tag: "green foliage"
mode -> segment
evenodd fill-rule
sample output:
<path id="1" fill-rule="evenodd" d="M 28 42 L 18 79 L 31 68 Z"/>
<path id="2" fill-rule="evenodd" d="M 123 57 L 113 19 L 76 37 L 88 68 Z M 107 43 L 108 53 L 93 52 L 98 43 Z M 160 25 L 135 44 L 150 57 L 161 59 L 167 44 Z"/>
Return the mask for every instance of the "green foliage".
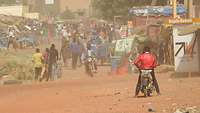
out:
<path id="1" fill-rule="evenodd" d="M 3 4 L 9 5 L 16 4 L 16 0 L 0 0 L 0 5 L 5 5 Z"/>
<path id="2" fill-rule="evenodd" d="M 10 77 L 14 78 L 18 80 L 29 80 L 33 79 L 33 69 L 34 69 L 33 65 L 31 61 L 32 57 L 32 53 L 28 52 L 24 52 L 22 51 L 15 53 L 17 52 L 11 52 L 4 50 L 0 50 L 0 76 L 7 75 Z"/>
<path id="3" fill-rule="evenodd" d="M 75 14 L 70 10 L 67 8 L 66 8 L 64 12 L 61 14 L 61 18 L 64 19 L 74 19 L 75 18 Z"/>
<path id="4" fill-rule="evenodd" d="M 86 14 L 86 10 L 84 10 L 78 9 L 76 13 L 77 13 L 78 16 L 84 16 Z"/>
<path id="5" fill-rule="evenodd" d="M 140 6 L 151 5 L 153 1 L 154 0 L 92 0 L 92 4 L 93 10 L 97 10 L 94 12 L 98 12 L 100 14 L 96 14 L 94 15 L 99 15 L 104 19 L 108 20 L 112 20 L 114 16 L 126 16 L 128 15 L 128 11 L 131 7 L 136 6 Z M 167 4 L 167 0 L 156 0 L 156 5 L 165 5 Z"/>
<path id="6" fill-rule="evenodd" d="M 157 0 L 157 5 L 165 5 L 169 2 L 167 0 Z"/>
<path id="7" fill-rule="evenodd" d="M 92 7 L 100 12 L 100 16 L 104 17 L 103 18 L 108 20 L 113 18 L 114 16 L 119 15 L 123 15 L 121 16 L 127 15 L 128 10 L 131 6 L 132 7 L 131 1 L 129 0 L 94 0 L 92 5 L 94 6 Z"/>

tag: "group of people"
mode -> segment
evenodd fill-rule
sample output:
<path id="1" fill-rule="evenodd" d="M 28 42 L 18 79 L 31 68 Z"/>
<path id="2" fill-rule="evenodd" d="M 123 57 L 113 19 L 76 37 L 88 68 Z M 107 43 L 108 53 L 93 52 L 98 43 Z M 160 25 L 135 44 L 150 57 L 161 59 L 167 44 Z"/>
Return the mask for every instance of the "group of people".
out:
<path id="1" fill-rule="evenodd" d="M 61 47 L 60 56 L 62 57 L 64 65 L 67 67 L 69 66 L 69 61 L 71 61 L 71 67 L 75 70 L 78 66 L 78 62 L 80 67 L 83 63 L 84 64 L 86 68 L 85 68 L 87 72 L 88 67 L 85 61 L 88 57 L 94 57 L 101 60 L 102 64 L 104 62 L 106 58 L 109 53 L 106 53 L 108 48 L 106 48 L 106 43 L 110 44 L 111 39 L 108 34 L 107 36 L 109 30 L 105 29 L 105 27 L 106 26 L 102 27 L 93 26 L 89 32 L 85 31 L 81 31 L 80 26 L 74 26 L 72 25 L 67 27 L 64 25 L 63 27 L 59 27 L 59 29 L 61 40 Z M 36 53 L 33 56 L 33 61 L 35 65 L 35 79 L 42 81 L 45 77 L 47 81 L 50 79 L 55 79 L 56 72 L 55 71 L 57 66 L 57 62 L 59 58 L 59 54 L 57 49 L 56 49 L 54 44 L 52 44 L 50 49 L 47 48 L 44 54 L 41 53 L 39 49 L 36 49 Z M 150 69 L 152 70 L 151 74 L 153 82 L 153 84 L 155 87 L 158 94 L 160 94 L 160 92 L 158 84 L 155 76 L 154 69 L 157 65 L 157 61 L 156 58 L 151 52 L 149 47 L 145 47 L 143 53 L 132 63 L 135 65 L 139 68 L 139 70 L 146 70 Z M 140 71 L 140 75 L 138 79 L 138 82 L 136 87 L 135 96 L 137 96 L 139 92 L 141 83 L 141 71 Z M 97 62 L 94 63 L 95 69 L 96 72 L 97 70 Z"/>
<path id="2" fill-rule="evenodd" d="M 41 41 L 36 41 L 39 40 L 41 38 L 42 32 L 41 34 L 42 29 L 44 26 L 45 25 L 41 22 L 37 20 L 23 20 L 18 26 L 14 25 L 10 26 L 8 26 L 7 31 L 4 31 L 4 34 L 6 34 L 7 41 L 5 41 L 7 48 L 8 50 L 12 44 L 13 49 L 17 50 L 18 48 L 23 49 L 27 47 L 31 47 L 30 46 L 34 47 Z"/>
<path id="3" fill-rule="evenodd" d="M 65 66 L 69 66 L 69 59 L 72 58 L 72 68 L 76 70 L 78 63 L 80 67 L 83 64 L 85 57 L 87 54 L 88 47 L 90 46 L 90 48 L 95 55 L 95 56 L 101 63 L 103 65 L 109 57 L 109 44 L 111 43 L 110 40 L 112 38 L 107 38 L 109 37 L 110 30 L 104 26 L 105 27 L 99 26 L 95 26 L 84 29 L 83 28 L 82 24 L 78 25 L 77 24 L 75 25 L 62 25 L 62 27 L 59 25 L 57 32 L 59 31 L 60 34 L 58 35 L 60 36 L 62 41 L 61 46 L 61 56 L 63 57 L 63 61 L 65 65 Z"/>
<path id="4" fill-rule="evenodd" d="M 50 48 L 51 49 L 47 48 L 46 49 L 44 53 L 41 53 L 40 49 L 38 48 L 36 48 L 36 50 L 34 54 L 33 53 L 33 57 L 32 61 L 34 64 L 35 72 L 34 70 L 35 76 L 35 80 L 38 81 L 38 80 L 41 81 L 45 79 L 46 81 L 53 80 L 57 79 L 59 75 L 58 74 L 56 71 L 57 71 L 58 65 L 59 56 L 58 51 L 55 46 L 55 44 L 52 44 Z"/>

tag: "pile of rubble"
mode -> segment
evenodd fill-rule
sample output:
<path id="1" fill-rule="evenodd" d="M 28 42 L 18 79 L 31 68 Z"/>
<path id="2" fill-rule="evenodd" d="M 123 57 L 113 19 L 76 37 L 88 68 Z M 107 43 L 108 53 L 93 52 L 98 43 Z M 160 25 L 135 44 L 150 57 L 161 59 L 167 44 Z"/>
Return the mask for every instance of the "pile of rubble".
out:
<path id="1" fill-rule="evenodd" d="M 36 37 L 40 37 L 42 36 L 43 26 L 44 28 L 44 23 L 38 20 L 29 19 L 21 17 L 9 16 L 4 15 L 0 15 L 0 48 L 6 48 L 7 44 L 8 46 L 8 41 L 10 37 L 14 38 L 16 43 L 22 48 L 23 48 L 23 45 L 26 45 L 34 47 L 38 45 L 39 39 Z"/>
<path id="2" fill-rule="evenodd" d="M 181 107 L 177 109 L 176 109 L 174 113 L 200 113 L 200 109 L 198 107 L 194 106 L 192 107 Z"/>
<path id="3" fill-rule="evenodd" d="M 9 80 L 7 81 L 14 80 L 23 80 L 21 81 L 28 80 L 32 80 L 33 78 L 34 73 L 33 72 L 33 66 L 31 62 L 31 55 L 33 55 L 29 52 L 22 52 L 18 51 L 17 53 L 15 52 L 11 52 L 4 50 L 0 50 L 0 82 L 2 81 Z"/>

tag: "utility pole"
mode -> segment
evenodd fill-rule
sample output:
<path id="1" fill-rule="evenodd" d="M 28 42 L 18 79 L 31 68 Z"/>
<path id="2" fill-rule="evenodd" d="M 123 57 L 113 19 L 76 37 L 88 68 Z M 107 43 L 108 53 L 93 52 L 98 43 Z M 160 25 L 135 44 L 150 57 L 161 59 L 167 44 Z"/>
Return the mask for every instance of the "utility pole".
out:
<path id="1" fill-rule="evenodd" d="M 93 15 L 93 0 L 89 0 L 89 17 L 92 17 Z"/>
<path id="2" fill-rule="evenodd" d="M 189 18 L 193 18 L 194 16 L 194 11 L 193 4 L 193 0 L 189 0 L 188 3 L 189 1 L 188 6 L 189 11 L 188 9 L 189 14 Z"/>
<path id="3" fill-rule="evenodd" d="M 177 0 L 173 0 L 173 18 L 177 18 Z"/>

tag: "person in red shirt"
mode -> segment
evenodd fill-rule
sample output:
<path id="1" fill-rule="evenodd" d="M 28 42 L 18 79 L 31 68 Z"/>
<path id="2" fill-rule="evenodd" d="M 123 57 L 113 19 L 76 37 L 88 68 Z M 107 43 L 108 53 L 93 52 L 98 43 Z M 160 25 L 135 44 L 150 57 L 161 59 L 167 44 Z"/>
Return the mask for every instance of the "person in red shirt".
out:
<path id="1" fill-rule="evenodd" d="M 141 55 L 140 54 L 133 63 L 134 64 L 140 69 L 138 70 L 152 70 L 151 74 L 153 81 L 153 85 L 155 86 L 157 94 L 160 94 L 159 86 L 155 76 L 154 69 L 155 67 L 156 69 L 157 63 L 156 57 L 151 53 L 151 51 L 149 47 L 144 47 L 143 52 Z M 139 93 L 140 89 L 141 81 L 141 71 L 138 79 L 138 82 L 136 87 L 135 96 L 137 97 Z"/>

